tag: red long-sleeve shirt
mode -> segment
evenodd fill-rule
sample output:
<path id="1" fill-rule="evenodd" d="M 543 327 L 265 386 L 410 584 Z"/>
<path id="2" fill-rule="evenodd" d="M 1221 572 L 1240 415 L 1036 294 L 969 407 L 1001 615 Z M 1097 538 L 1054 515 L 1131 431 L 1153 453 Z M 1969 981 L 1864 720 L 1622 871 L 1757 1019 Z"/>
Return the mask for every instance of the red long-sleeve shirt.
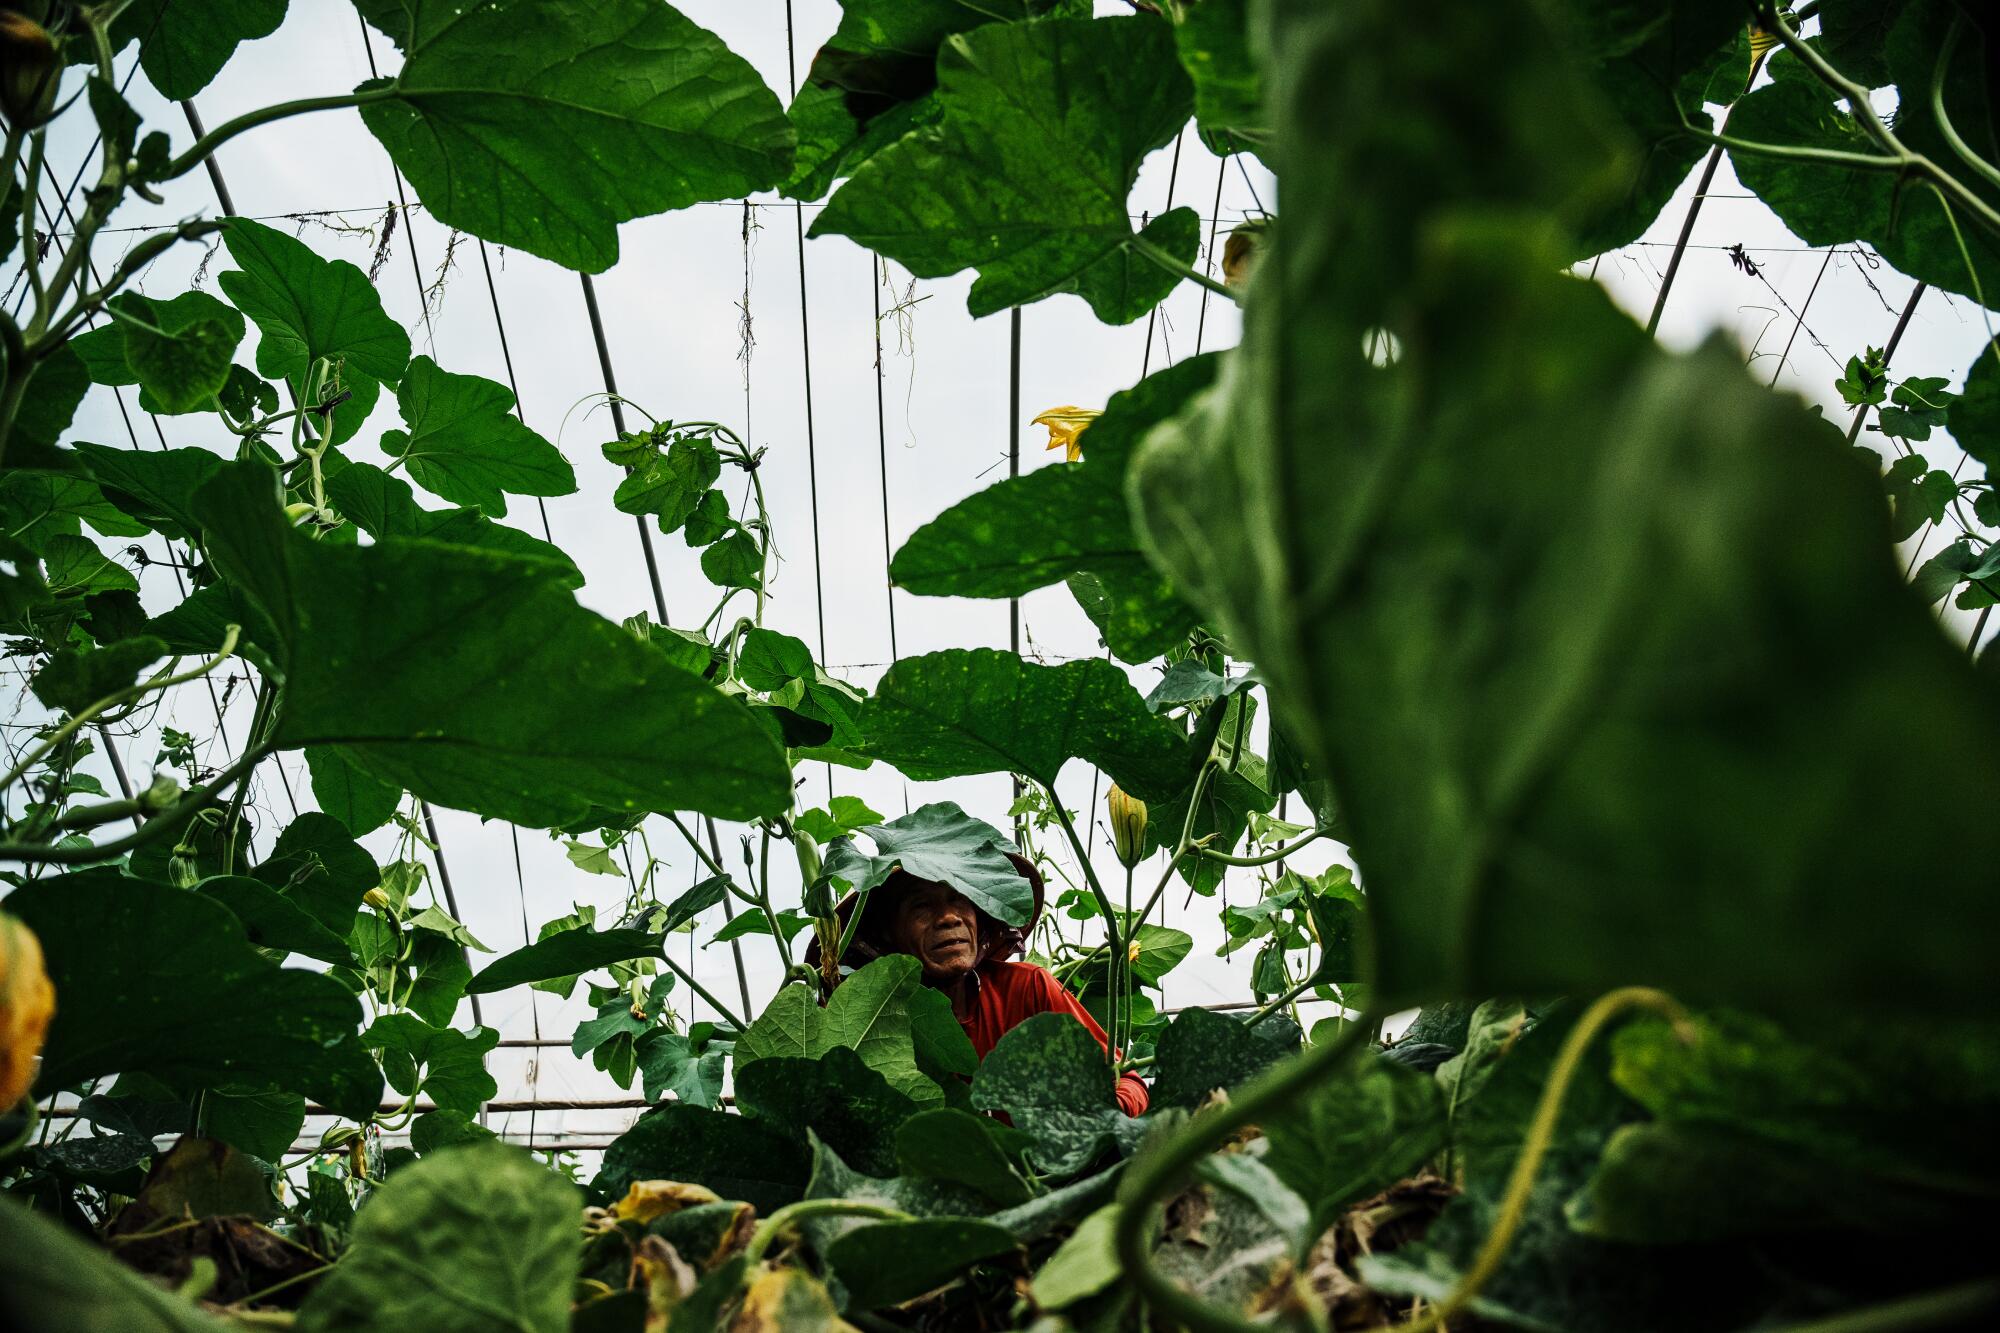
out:
<path id="1" fill-rule="evenodd" d="M 1045 968 L 1021 962 L 989 961 L 972 975 L 972 1013 L 960 1021 L 982 1061 L 1006 1032 L 1034 1014 L 1050 1012 L 1070 1014 L 1085 1026 L 1100 1046 L 1108 1046 L 1107 1034 L 1075 997 Z M 1146 1083 L 1133 1071 L 1122 1074 L 1115 1089 L 1118 1106 L 1128 1117 L 1143 1114 L 1150 1103 Z"/>

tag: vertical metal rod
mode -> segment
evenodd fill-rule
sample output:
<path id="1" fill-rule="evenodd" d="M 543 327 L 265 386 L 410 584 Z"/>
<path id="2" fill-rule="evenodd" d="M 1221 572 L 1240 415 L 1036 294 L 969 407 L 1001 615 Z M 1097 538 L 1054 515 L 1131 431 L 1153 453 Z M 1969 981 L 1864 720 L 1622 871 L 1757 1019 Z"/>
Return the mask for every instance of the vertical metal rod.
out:
<path id="1" fill-rule="evenodd" d="M 739 991 L 743 1006 L 742 1016 L 746 1022 L 755 1022 L 754 1007 L 751 1000 L 747 982 L 747 976 L 739 939 L 733 938 L 729 941 L 739 983 Z M 716 824 L 712 817 L 704 815 L 704 822 L 714 863 L 718 868 L 723 864 Z M 733 910 L 730 891 L 725 889 L 721 899 L 726 921 L 733 921 Z M 774 921 L 769 923 L 774 930 L 779 929 L 779 923 Z"/>
<path id="2" fill-rule="evenodd" d="M 234 216 L 236 212 L 231 195 L 224 180 L 215 153 L 210 153 L 204 160 L 204 165 L 225 215 Z M 191 99 L 182 101 L 180 105 L 195 140 L 199 142 L 205 136 L 205 128 Z"/>
<path id="3" fill-rule="evenodd" d="M 1022 310 L 1017 304 L 1010 312 L 1009 404 L 1006 435 L 1010 479 L 1019 477 L 1020 470 L 1021 376 L 1022 344 Z M 1022 628 L 1019 597 L 1009 597 L 1010 650 L 1018 657 L 1022 647 Z M 1025 831 L 1025 816 L 1015 815 L 1015 843 L 1022 843 Z M 1020 775 L 1011 775 L 1013 799 L 1018 802 L 1024 789 Z"/>
<path id="4" fill-rule="evenodd" d="M 626 426 L 601 316 L 590 274 L 584 273 L 579 275 L 615 428 L 620 436 L 626 434 Z M 659 623 L 668 624 L 668 613 L 650 530 L 643 515 L 634 515 L 655 602 Z"/>
<path id="5" fill-rule="evenodd" d="M 1646 330 L 1649 336 L 1655 334 L 1693 229 L 1722 156 L 1722 145 L 1717 144 L 1708 155 L 1694 195 L 1691 201 L 1650 316 Z"/>
<path id="6" fill-rule="evenodd" d="M 1919 302 L 1927 290 L 1927 284 L 1919 281 L 1913 290 L 1893 329 L 1883 354 L 1883 368 L 1887 367 L 1892 359 Z M 1864 404 L 1856 411 L 1847 434 L 1847 443 L 1854 444 L 1871 410 L 1870 405 Z"/>
<path id="7" fill-rule="evenodd" d="M 886 444 L 886 411 L 884 401 L 884 369 L 881 330 L 881 288 L 886 279 L 886 267 L 878 257 L 870 253 L 874 319 L 874 342 L 878 428 L 878 456 L 881 486 L 883 542 L 891 662 L 898 658 L 893 579 L 887 573 L 892 560 Z"/>

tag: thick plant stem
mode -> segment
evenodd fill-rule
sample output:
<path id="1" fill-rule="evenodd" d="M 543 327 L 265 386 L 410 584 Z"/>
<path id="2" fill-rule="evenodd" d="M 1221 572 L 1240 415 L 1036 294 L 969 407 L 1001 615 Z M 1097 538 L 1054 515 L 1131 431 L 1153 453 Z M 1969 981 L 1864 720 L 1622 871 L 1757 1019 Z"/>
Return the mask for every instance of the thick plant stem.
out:
<path id="1" fill-rule="evenodd" d="M 803 1219 L 820 1216 L 859 1216 L 881 1221 L 913 1221 L 908 1213 L 879 1204 L 841 1198 L 805 1199 L 782 1207 L 758 1225 L 744 1251 L 744 1256 L 749 1267 L 759 1263 L 771 1245 L 787 1229 Z"/>
<path id="2" fill-rule="evenodd" d="M 1238 857 L 1214 851 L 1205 847 L 1198 849 L 1201 857 L 1226 865 L 1240 867 L 1256 867 L 1281 861 L 1286 859 L 1308 844 L 1331 835 L 1330 828 L 1316 828 L 1288 845 L 1284 845 L 1269 853 L 1250 857 Z"/>
<path id="3" fill-rule="evenodd" d="M 109 861 L 176 831 L 198 812 L 215 803 L 219 793 L 233 782 L 244 777 L 270 750 L 254 747 L 245 752 L 234 764 L 172 808 L 133 833 L 112 842 L 82 847 L 69 847 L 10 843 L 0 844 L 0 861 L 17 861 L 53 864 L 80 865 Z"/>
<path id="4" fill-rule="evenodd" d="M 1708 155 L 1694 195 L 1691 200 L 1648 321 L 1646 330 L 1649 337 L 1656 333 L 1668 297 L 1671 291 L 1695 224 L 1706 198 L 1723 153 L 1723 145 L 1718 141 Z"/>

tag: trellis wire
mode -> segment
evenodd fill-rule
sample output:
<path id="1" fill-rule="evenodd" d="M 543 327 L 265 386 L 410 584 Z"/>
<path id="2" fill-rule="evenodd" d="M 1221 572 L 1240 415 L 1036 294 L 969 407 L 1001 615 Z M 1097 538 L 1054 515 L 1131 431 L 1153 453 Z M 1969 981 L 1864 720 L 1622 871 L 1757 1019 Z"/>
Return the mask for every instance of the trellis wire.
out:
<path id="1" fill-rule="evenodd" d="M 878 424 L 878 458 L 880 474 L 883 547 L 889 640 L 892 661 L 900 656 L 897 644 L 895 613 L 894 585 L 888 571 L 892 561 L 886 435 L 886 412 L 884 398 L 884 372 L 881 330 L 881 284 L 886 281 L 886 262 L 870 251 L 874 352 L 875 390 Z"/>
<path id="2" fill-rule="evenodd" d="M 796 243 L 799 277 L 800 320 L 805 418 L 816 614 L 817 618 L 819 660 L 824 663 L 827 654 L 823 586 L 823 576 L 812 386 L 812 370 L 806 253 L 804 244 L 803 201 L 794 199 Z M 797 98 L 797 75 L 792 0 L 786 0 L 785 13 L 788 84 L 792 101 Z M 832 764 L 826 766 L 830 798 L 833 780 Z"/>

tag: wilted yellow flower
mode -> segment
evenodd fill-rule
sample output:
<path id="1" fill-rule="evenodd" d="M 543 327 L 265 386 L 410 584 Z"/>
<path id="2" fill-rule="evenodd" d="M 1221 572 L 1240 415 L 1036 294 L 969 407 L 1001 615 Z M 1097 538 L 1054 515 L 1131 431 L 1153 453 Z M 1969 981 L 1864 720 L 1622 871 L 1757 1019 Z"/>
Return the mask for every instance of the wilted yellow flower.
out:
<path id="1" fill-rule="evenodd" d="M 1246 220 L 1231 231 L 1225 244 L 1222 263 L 1224 284 L 1229 288 L 1239 290 L 1247 285 L 1264 239 L 1263 234 L 1269 227 L 1269 218 Z"/>
<path id="2" fill-rule="evenodd" d="M 700 1185 L 668 1180 L 648 1180 L 633 1182 L 624 1197 L 611 1208 L 612 1215 L 622 1221 L 648 1222 L 688 1207 L 717 1203 L 721 1201 L 716 1193 Z"/>
<path id="3" fill-rule="evenodd" d="M 1143 859 L 1148 810 L 1145 802 L 1132 797 L 1114 783 L 1107 794 L 1107 806 L 1112 828 L 1116 853 L 1122 865 L 1129 869 L 1134 868 Z"/>
<path id="4" fill-rule="evenodd" d="M 19 920 L 0 913 L 0 1113 L 15 1106 L 28 1091 L 54 1009 L 55 993 L 44 967 L 43 954 L 36 936 Z"/>
<path id="5" fill-rule="evenodd" d="M 1753 22 L 1748 27 L 1748 40 L 1750 55 L 1750 81 L 1754 80 L 1757 71 L 1768 54 L 1779 42 L 1779 36 L 1774 32 L 1767 31 Z"/>
<path id="6" fill-rule="evenodd" d="M 1047 410 L 1033 419 L 1032 423 L 1046 427 L 1049 433 L 1049 441 L 1046 448 L 1052 450 L 1059 447 L 1066 449 L 1066 462 L 1076 462 L 1082 457 L 1082 450 L 1078 436 L 1101 414 L 1101 410 L 1085 409 L 1071 405 L 1065 405 Z"/>

